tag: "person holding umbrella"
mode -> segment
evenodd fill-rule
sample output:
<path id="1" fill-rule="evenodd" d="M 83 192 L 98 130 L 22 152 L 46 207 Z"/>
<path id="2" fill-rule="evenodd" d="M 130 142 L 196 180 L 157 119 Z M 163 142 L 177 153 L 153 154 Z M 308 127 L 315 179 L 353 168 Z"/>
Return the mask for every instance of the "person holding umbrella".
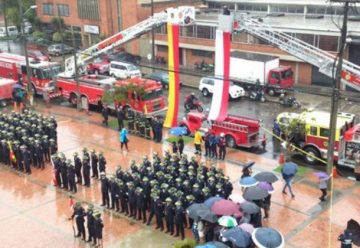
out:
<path id="1" fill-rule="evenodd" d="M 316 172 L 315 175 L 319 177 L 319 188 L 322 194 L 319 198 L 320 201 L 326 201 L 327 191 L 327 186 L 328 188 L 327 182 L 331 177 L 333 175 L 328 175 L 327 173 L 323 172 Z"/>
<path id="2" fill-rule="evenodd" d="M 294 177 L 297 172 L 297 166 L 295 163 L 291 162 L 289 158 L 287 158 L 285 163 L 281 171 L 283 179 L 284 179 L 285 183 L 285 184 L 282 191 L 283 194 L 287 194 L 285 190 L 286 190 L 287 187 L 293 199 L 295 196 L 292 190 L 291 184 Z"/>
<path id="3" fill-rule="evenodd" d="M 120 137 L 121 149 L 122 151 L 124 144 L 126 149 L 128 152 L 128 147 L 127 143 L 129 142 L 128 135 L 128 130 L 127 132 L 126 128 L 122 128 L 122 129 L 119 135 Z"/>
<path id="4" fill-rule="evenodd" d="M 180 135 L 178 139 L 177 144 L 180 156 L 183 154 L 184 146 L 184 140 L 182 135 Z"/>

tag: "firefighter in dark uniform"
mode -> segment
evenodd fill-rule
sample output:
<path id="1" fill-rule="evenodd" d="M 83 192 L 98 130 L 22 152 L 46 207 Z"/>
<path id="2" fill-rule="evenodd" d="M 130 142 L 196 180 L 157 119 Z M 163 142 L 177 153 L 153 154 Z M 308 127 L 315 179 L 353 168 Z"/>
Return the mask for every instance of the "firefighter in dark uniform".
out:
<path id="1" fill-rule="evenodd" d="M 127 193 L 128 197 L 129 209 L 130 213 L 129 217 L 133 217 L 135 220 L 136 216 L 136 199 L 135 190 L 133 182 L 128 182 L 127 185 L 128 189 Z"/>
<path id="2" fill-rule="evenodd" d="M 179 201 L 178 200 L 175 204 L 176 207 L 175 212 L 175 220 L 176 232 L 175 236 L 178 237 L 180 233 L 182 241 L 185 237 L 184 222 L 185 209 L 182 207 L 182 203 Z"/>
<path id="3" fill-rule="evenodd" d="M 57 145 L 54 139 L 49 139 L 49 147 L 50 155 L 55 155 L 53 154 L 57 153 L 58 149 Z"/>
<path id="4" fill-rule="evenodd" d="M 51 161 L 50 160 L 50 144 L 48 138 L 48 136 L 47 135 L 43 135 L 41 141 L 41 145 L 43 150 L 44 160 L 47 162 Z"/>
<path id="5" fill-rule="evenodd" d="M 100 152 L 98 157 L 99 159 L 99 169 L 100 173 L 102 172 L 106 172 L 106 162 L 107 164 L 105 157 L 104 157 L 102 152 Z"/>
<path id="6" fill-rule="evenodd" d="M 91 242 L 95 241 L 94 236 L 94 219 L 95 221 L 93 214 L 94 211 L 93 206 L 94 205 L 90 204 L 88 205 L 88 209 L 86 213 L 87 220 L 88 238 L 87 242 Z"/>
<path id="7" fill-rule="evenodd" d="M 104 226 L 102 221 L 101 218 L 101 214 L 99 212 L 95 212 L 94 215 L 94 241 L 93 245 L 97 245 L 97 242 L 98 240 L 100 245 L 100 242 L 102 246 L 102 231 Z"/>
<path id="8" fill-rule="evenodd" d="M 140 187 L 138 187 L 135 192 L 136 194 L 136 200 L 137 216 L 137 220 L 143 220 L 143 223 L 146 223 L 147 218 L 146 215 L 146 207 L 145 196 L 142 188 Z"/>
<path id="9" fill-rule="evenodd" d="M 45 169 L 44 156 L 44 152 L 42 147 L 41 144 L 40 140 L 36 140 L 35 143 L 35 151 L 38 167 L 38 168 Z"/>
<path id="10" fill-rule="evenodd" d="M 30 174 L 31 174 L 31 156 L 29 151 L 26 146 L 27 145 L 22 145 L 21 148 L 21 155 L 24 165 L 25 169 L 25 173 Z"/>
<path id="11" fill-rule="evenodd" d="M 92 176 L 90 176 L 97 179 L 99 178 L 98 171 L 98 157 L 94 149 L 93 151 L 92 149 L 91 154 L 91 160 Z"/>
<path id="12" fill-rule="evenodd" d="M 62 155 L 60 161 L 60 171 L 62 182 L 62 188 L 65 188 L 63 189 L 68 190 L 68 185 L 67 168 L 66 163 L 65 159 L 66 159 L 64 154 L 60 154 Z"/>
<path id="13" fill-rule="evenodd" d="M 91 170 L 89 158 L 90 157 L 86 156 L 84 157 L 83 158 L 83 162 L 82 160 L 83 165 L 82 169 L 84 180 L 84 186 L 90 187 L 90 170 Z"/>
<path id="14" fill-rule="evenodd" d="M 62 184 L 60 170 L 60 166 L 61 162 L 59 157 L 57 153 L 52 156 L 52 157 L 55 173 L 56 186 L 61 187 Z"/>
<path id="15" fill-rule="evenodd" d="M 210 134 L 208 130 L 209 129 L 205 129 L 205 133 L 203 137 L 203 139 L 205 147 L 205 157 L 208 156 L 210 156 L 211 152 L 210 151 L 210 147 L 209 138 Z"/>
<path id="16" fill-rule="evenodd" d="M 173 235 L 174 233 L 174 220 L 175 210 L 174 206 L 170 197 L 169 197 L 165 199 L 166 203 L 165 208 L 164 210 L 165 214 L 166 230 L 167 228 L 166 233 L 170 233 L 170 235 Z"/>
<path id="17" fill-rule="evenodd" d="M 81 175 L 82 164 L 81 159 L 79 157 L 77 152 L 75 152 L 73 156 L 73 160 L 75 168 L 75 172 L 77 180 L 76 180 L 78 184 L 82 184 L 82 173 Z"/>
<path id="18" fill-rule="evenodd" d="M 77 202 L 75 205 L 73 214 L 72 215 L 70 219 L 74 219 L 75 216 L 75 219 L 76 223 L 78 232 L 76 236 L 77 237 L 78 237 L 82 236 L 82 240 L 86 240 L 85 228 L 84 224 L 85 220 L 84 218 L 85 214 L 85 211 L 80 202 Z"/>
<path id="19" fill-rule="evenodd" d="M 119 201 L 118 194 L 119 188 L 118 190 L 118 185 L 115 180 L 116 179 L 115 176 L 112 176 L 110 179 L 109 184 L 109 188 L 111 199 L 111 209 L 115 209 L 115 211 L 119 212 Z"/>
<path id="20" fill-rule="evenodd" d="M 124 183 L 121 179 L 117 179 L 115 180 L 118 186 L 118 197 L 120 201 L 121 210 L 120 211 L 121 213 L 125 213 L 126 217 L 129 214 L 128 205 L 127 191 L 126 187 Z"/>
<path id="21" fill-rule="evenodd" d="M 149 211 L 150 212 L 149 217 L 146 224 L 149 225 L 150 225 L 151 221 L 155 214 L 156 206 L 155 204 L 156 200 L 155 198 L 158 197 L 158 193 L 157 193 L 156 189 L 154 189 L 151 194 L 150 208 Z"/>
<path id="22" fill-rule="evenodd" d="M 71 164 L 71 160 L 68 159 L 66 162 L 67 168 L 67 174 L 68 178 L 69 190 L 74 193 L 78 192 L 77 191 L 77 189 L 75 177 L 76 177 L 75 173 L 75 169 L 74 165 Z"/>
<path id="23" fill-rule="evenodd" d="M 88 157 L 90 160 L 90 154 L 88 152 L 87 148 L 83 148 L 82 153 L 83 151 L 83 158 L 86 157 Z"/>
<path id="24" fill-rule="evenodd" d="M 101 172 L 100 175 L 101 184 L 102 202 L 101 206 L 105 206 L 105 204 L 107 208 L 110 208 L 109 188 L 109 181 L 105 174 L 105 172 Z"/>
<path id="25" fill-rule="evenodd" d="M 225 160 L 226 152 L 226 140 L 223 132 L 222 134 L 221 132 L 218 144 L 219 148 L 219 159 L 224 160 Z"/>
<path id="26" fill-rule="evenodd" d="M 199 186 L 196 182 L 193 187 L 192 195 L 195 197 L 195 203 L 202 203 L 204 201 L 202 192 L 201 191 L 199 188 Z"/>

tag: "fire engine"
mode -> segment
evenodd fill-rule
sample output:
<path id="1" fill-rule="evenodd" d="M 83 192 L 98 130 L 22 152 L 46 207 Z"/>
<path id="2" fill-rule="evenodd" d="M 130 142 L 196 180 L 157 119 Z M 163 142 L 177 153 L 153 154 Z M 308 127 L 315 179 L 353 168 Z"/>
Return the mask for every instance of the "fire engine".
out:
<path id="1" fill-rule="evenodd" d="M 31 71 L 32 91 L 33 94 L 42 94 L 43 90 L 47 87 L 51 88 L 50 83 L 57 74 L 60 73 L 61 69 L 60 65 L 55 62 L 44 61 L 40 61 L 30 58 L 29 59 L 29 63 Z M 0 53 L 0 77 L 12 79 L 17 81 L 21 78 L 25 86 L 27 85 L 27 71 L 26 66 L 25 57 L 20 55 L 5 53 Z"/>
<path id="2" fill-rule="evenodd" d="M 232 148 L 239 147 L 251 148 L 255 147 L 259 147 L 263 140 L 259 134 L 260 124 L 260 120 L 247 117 L 243 116 L 229 115 L 226 117 L 224 121 L 211 121 L 207 119 L 207 114 L 205 113 L 189 112 L 184 120 L 180 122 L 180 126 L 185 127 L 187 130 L 188 134 L 194 134 L 197 129 L 204 131 L 204 129 L 208 129 L 208 131 L 213 133 L 218 136 L 222 133 L 224 133 L 226 141 L 227 146 Z"/>
<path id="3" fill-rule="evenodd" d="M 354 168 L 355 166 L 356 154 L 360 154 L 360 124 L 356 124 L 345 132 L 343 139 L 343 142 L 340 144 L 338 158 L 338 164 L 349 167 Z"/>
<path id="4" fill-rule="evenodd" d="M 16 83 L 16 81 L 11 79 L 0 78 L 0 101 L 1 105 L 5 105 L 5 101 L 13 98 L 12 95 L 13 88 Z"/>
<path id="5" fill-rule="evenodd" d="M 163 94 L 161 85 L 152 80 L 139 78 L 134 78 L 123 80 L 117 80 L 112 77 L 100 75 L 87 75 L 79 77 L 79 91 L 81 102 L 87 101 L 86 102 L 92 105 L 101 105 L 101 99 L 105 91 L 110 90 L 108 91 L 114 90 L 114 86 L 130 85 L 136 85 L 142 87 L 144 90 L 144 95 L 139 96 L 133 91 L 129 90 L 127 99 L 120 102 L 115 102 L 107 107 L 114 110 L 116 106 L 128 107 L 137 112 L 144 112 L 147 114 L 156 114 L 165 110 L 166 110 L 165 98 Z M 69 100 L 75 107 L 77 103 L 77 82 L 73 79 L 59 77 L 56 81 L 56 85 L 61 96 Z"/>
<path id="6" fill-rule="evenodd" d="M 329 127 L 330 119 L 330 113 L 327 112 L 317 111 L 310 109 L 299 114 L 286 112 L 281 113 L 277 116 L 276 120 L 282 128 L 286 127 L 292 120 L 297 119 L 304 124 L 304 133 L 299 135 L 295 140 L 292 140 L 295 144 L 309 154 L 304 156 L 306 162 L 310 164 L 316 164 L 317 160 L 313 157 L 317 157 L 321 159 L 326 159 L 327 155 L 328 139 L 330 131 Z M 352 143 L 352 136 L 347 133 L 354 129 L 355 115 L 353 114 L 340 112 L 342 113 L 338 113 L 335 139 L 334 158 L 337 161 L 339 157 L 345 158 L 345 143 Z"/>

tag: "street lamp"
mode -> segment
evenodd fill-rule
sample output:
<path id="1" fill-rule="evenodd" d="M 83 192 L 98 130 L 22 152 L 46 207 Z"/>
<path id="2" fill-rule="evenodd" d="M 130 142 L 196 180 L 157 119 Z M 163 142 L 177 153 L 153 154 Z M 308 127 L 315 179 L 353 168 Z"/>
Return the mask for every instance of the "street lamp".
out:
<path id="1" fill-rule="evenodd" d="M 19 0 L 20 18 L 21 16 L 20 22 L 21 20 L 20 26 L 21 24 L 21 34 L 23 45 L 24 52 L 26 65 L 27 81 L 27 93 L 29 98 L 30 106 L 34 105 L 33 104 L 33 98 L 32 85 L 31 76 L 32 74 L 31 69 L 29 64 L 29 60 L 27 48 L 27 40 L 25 36 L 24 25 L 24 16 L 31 10 L 33 10 L 37 8 L 37 5 L 32 5 L 23 13 L 22 9 L 22 5 L 20 0 Z"/>

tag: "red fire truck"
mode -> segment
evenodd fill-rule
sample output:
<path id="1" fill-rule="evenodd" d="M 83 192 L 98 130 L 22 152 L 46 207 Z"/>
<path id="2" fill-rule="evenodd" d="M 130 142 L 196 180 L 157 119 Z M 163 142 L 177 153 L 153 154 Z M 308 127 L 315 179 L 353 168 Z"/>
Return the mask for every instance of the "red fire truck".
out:
<path id="1" fill-rule="evenodd" d="M 114 89 L 114 86 L 119 86 L 133 84 L 144 88 L 144 94 L 141 96 L 137 96 L 135 92 L 128 92 L 128 99 L 121 102 L 114 102 L 114 104 L 107 106 L 111 109 L 114 109 L 118 105 L 130 107 L 132 110 L 148 114 L 156 114 L 165 110 L 166 110 L 165 101 L 165 97 L 163 96 L 162 87 L 156 81 L 139 78 L 135 78 L 123 80 L 117 80 L 112 77 L 100 75 L 88 75 L 79 77 L 79 90 L 81 102 L 87 102 L 88 104 L 97 105 L 101 104 L 101 99 L 105 91 Z M 74 79 L 58 77 L 56 81 L 56 86 L 60 95 L 68 99 L 73 105 L 77 105 L 77 84 Z"/>
<path id="2" fill-rule="evenodd" d="M 16 83 L 16 81 L 11 79 L 0 78 L 0 105 L 6 105 L 6 100 L 12 99 L 12 94 L 13 88 Z"/>
<path id="3" fill-rule="evenodd" d="M 360 155 L 360 124 L 356 124 L 358 125 L 355 125 L 345 132 L 344 136 L 343 141 L 340 145 L 340 147 L 338 157 L 338 164 L 341 165 L 353 168 L 355 167 L 355 163 L 356 157 Z"/>
<path id="4" fill-rule="evenodd" d="M 198 129 L 202 130 L 206 129 L 210 132 L 212 132 L 216 135 L 221 135 L 219 134 L 224 133 L 226 140 L 227 146 L 234 148 L 235 147 L 243 147 L 248 148 L 259 147 L 263 140 L 259 134 L 260 124 L 260 120 L 242 116 L 230 115 L 227 116 L 224 121 L 211 121 L 207 119 L 207 115 L 203 113 L 190 112 L 182 122 L 180 122 L 180 126 L 184 127 L 188 130 L 188 134 L 193 134 Z"/>
<path id="5" fill-rule="evenodd" d="M 45 87 L 50 87 L 49 82 L 60 72 L 61 68 L 59 64 L 55 62 L 43 61 L 39 61 L 29 58 L 29 61 L 32 74 L 31 78 L 32 82 L 32 86 L 33 94 L 41 94 Z M 0 53 L 0 77 L 12 79 L 18 81 L 21 77 L 25 86 L 27 83 L 27 71 L 26 66 L 25 57 L 20 55 L 5 53 Z"/>

